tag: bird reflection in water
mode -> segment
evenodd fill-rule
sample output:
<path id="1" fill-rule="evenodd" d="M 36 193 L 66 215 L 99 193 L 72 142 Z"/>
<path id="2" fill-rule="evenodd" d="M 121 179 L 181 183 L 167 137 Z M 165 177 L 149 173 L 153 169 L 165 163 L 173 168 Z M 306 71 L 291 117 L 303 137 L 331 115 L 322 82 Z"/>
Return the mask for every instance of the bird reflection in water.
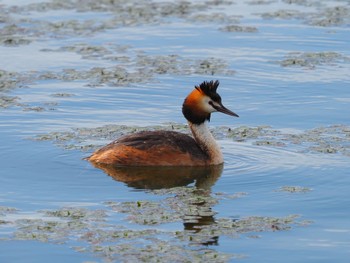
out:
<path id="1" fill-rule="evenodd" d="M 125 167 L 100 164 L 94 164 L 94 166 L 101 169 L 115 180 L 124 183 L 129 187 L 136 189 L 151 190 L 187 186 L 194 183 L 194 187 L 202 194 L 204 193 L 210 195 L 211 188 L 222 174 L 223 169 L 223 165 L 192 167 L 154 167 L 150 166 L 146 167 Z M 190 233 L 199 234 L 203 227 L 211 225 L 216 222 L 210 207 L 205 199 L 202 199 L 197 202 L 192 202 L 188 205 L 192 207 L 195 206 L 195 209 L 187 209 L 184 207 L 183 211 L 194 211 L 185 213 L 183 220 L 184 229 Z M 200 243 L 204 245 L 218 245 L 218 236 L 212 236 L 207 238 L 205 242 Z M 197 212 L 203 210 L 203 209 L 208 211 L 207 215 L 201 215 Z"/>

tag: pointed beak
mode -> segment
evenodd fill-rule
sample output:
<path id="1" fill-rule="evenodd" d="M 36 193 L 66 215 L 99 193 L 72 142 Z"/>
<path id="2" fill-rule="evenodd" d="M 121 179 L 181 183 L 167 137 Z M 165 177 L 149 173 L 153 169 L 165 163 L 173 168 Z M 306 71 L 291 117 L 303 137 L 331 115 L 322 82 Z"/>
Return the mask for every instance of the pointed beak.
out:
<path id="1" fill-rule="evenodd" d="M 239 115 L 238 115 L 225 107 L 220 103 L 220 105 L 215 106 L 215 109 L 219 112 L 221 112 L 228 115 L 236 117 L 239 117 Z"/>

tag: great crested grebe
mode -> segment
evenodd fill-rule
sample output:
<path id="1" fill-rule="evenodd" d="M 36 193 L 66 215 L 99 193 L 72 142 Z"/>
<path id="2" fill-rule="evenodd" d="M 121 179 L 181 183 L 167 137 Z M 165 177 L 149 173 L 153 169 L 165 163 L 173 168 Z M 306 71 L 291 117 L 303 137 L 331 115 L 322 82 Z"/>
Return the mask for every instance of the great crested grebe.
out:
<path id="1" fill-rule="evenodd" d="M 183 115 L 187 120 L 194 138 L 182 133 L 171 131 L 144 131 L 124 136 L 96 151 L 86 159 L 95 164 L 101 164 L 121 166 L 199 166 L 218 165 L 223 163 L 223 157 L 219 146 L 213 137 L 207 126 L 207 121 L 209 121 L 212 112 L 221 112 L 233 116 L 238 117 L 238 115 L 223 106 L 220 95 L 216 92 L 220 81 L 204 81 L 189 94 L 184 101 L 182 108 Z"/>

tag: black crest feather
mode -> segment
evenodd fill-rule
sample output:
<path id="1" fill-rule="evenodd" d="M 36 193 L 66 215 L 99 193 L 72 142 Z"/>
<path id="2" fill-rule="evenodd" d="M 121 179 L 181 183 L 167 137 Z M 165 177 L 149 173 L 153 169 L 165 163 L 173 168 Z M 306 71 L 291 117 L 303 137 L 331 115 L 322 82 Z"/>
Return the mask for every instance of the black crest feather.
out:
<path id="1" fill-rule="evenodd" d="M 199 86 L 195 86 L 196 89 L 198 89 L 202 90 L 205 94 L 209 96 L 212 93 L 216 93 L 216 91 L 219 85 L 219 81 L 217 80 L 215 81 L 211 80 L 210 82 L 206 81 L 202 82 Z"/>
<path id="2" fill-rule="evenodd" d="M 217 80 L 215 81 L 211 80 L 210 82 L 206 81 L 202 82 L 199 86 L 195 86 L 196 89 L 201 91 L 215 101 L 220 102 L 221 102 L 221 98 L 217 92 L 217 89 L 219 85 L 219 81 Z"/>

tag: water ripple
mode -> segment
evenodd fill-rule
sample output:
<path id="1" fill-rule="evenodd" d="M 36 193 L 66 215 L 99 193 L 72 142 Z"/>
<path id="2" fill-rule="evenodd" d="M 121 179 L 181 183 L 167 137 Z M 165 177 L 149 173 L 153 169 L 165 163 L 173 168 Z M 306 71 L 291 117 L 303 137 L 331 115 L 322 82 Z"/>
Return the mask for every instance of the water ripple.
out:
<path id="1" fill-rule="evenodd" d="M 348 159 L 335 155 L 315 154 L 311 153 L 295 152 L 288 148 L 265 147 L 261 146 L 252 145 L 248 143 L 234 142 L 226 141 L 222 143 L 225 160 L 225 170 L 232 172 L 235 174 L 248 173 L 262 173 L 271 172 L 275 170 L 281 171 L 285 171 L 303 168 L 315 168 L 324 167 L 325 165 L 332 166 L 344 166 L 348 165 Z"/>

